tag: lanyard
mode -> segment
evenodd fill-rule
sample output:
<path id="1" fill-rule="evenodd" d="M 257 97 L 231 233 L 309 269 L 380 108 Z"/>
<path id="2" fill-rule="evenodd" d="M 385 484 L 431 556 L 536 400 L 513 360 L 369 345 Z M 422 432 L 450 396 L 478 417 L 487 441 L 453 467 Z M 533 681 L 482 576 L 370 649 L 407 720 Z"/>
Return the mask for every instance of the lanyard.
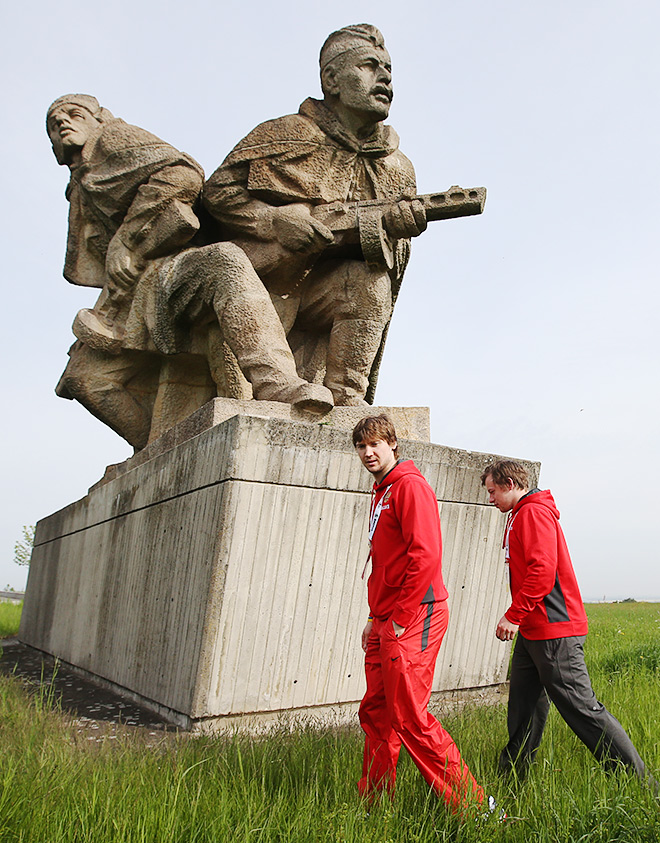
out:
<path id="1" fill-rule="evenodd" d="M 380 518 L 385 498 L 393 485 L 388 485 L 376 505 L 376 498 L 375 491 L 372 493 L 369 522 L 369 531 L 368 535 L 370 548 L 362 573 L 362 580 L 364 578 L 369 561 L 371 558 L 371 546 L 374 534 Z"/>
<path id="2" fill-rule="evenodd" d="M 517 511 L 514 516 L 510 514 L 506 524 L 503 543 L 503 547 L 505 551 L 505 564 L 509 564 L 510 560 L 510 552 L 509 548 L 510 536 L 514 521 L 518 514 Z"/>
<path id="3" fill-rule="evenodd" d="M 371 544 L 381 513 L 383 506 L 384 500 L 392 486 L 390 484 L 385 490 L 378 503 L 375 505 L 375 492 L 372 493 L 372 497 L 370 510 L 369 529 L 369 543 Z"/>

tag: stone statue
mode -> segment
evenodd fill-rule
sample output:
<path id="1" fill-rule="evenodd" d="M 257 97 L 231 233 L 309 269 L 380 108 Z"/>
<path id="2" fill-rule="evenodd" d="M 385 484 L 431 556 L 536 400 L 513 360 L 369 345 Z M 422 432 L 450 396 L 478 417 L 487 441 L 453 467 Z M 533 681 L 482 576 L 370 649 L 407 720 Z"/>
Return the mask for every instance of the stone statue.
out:
<path id="1" fill-rule="evenodd" d="M 139 450 L 216 396 L 283 402 L 312 413 L 327 413 L 334 405 L 357 406 L 373 401 L 380 360 L 395 301 L 410 254 L 410 239 L 425 230 L 427 221 L 482 212 L 485 194 L 482 187 L 417 197 L 413 164 L 398 150 L 398 135 L 385 123 L 393 96 L 390 58 L 378 29 L 360 23 L 330 34 L 320 52 L 322 100 L 306 99 L 297 113 L 261 124 L 239 142 L 203 187 L 203 170 L 193 159 L 146 131 L 114 118 L 93 96 L 76 94 L 61 97 L 48 108 L 47 128 L 58 163 L 69 166 L 69 229 L 64 274 L 71 283 L 103 288 L 95 307 L 79 311 L 72 327 L 77 338 L 56 391 L 59 396 L 76 399 Z"/>
<path id="2" fill-rule="evenodd" d="M 332 33 L 320 50 L 322 100 L 306 99 L 298 113 L 261 124 L 239 143 L 207 182 L 202 193 L 205 206 L 231 240 L 246 252 L 273 299 L 288 335 L 301 374 L 306 380 L 323 382 L 331 391 L 336 405 L 359 405 L 373 399 L 380 353 L 409 254 L 409 238 L 426 229 L 425 209 L 420 201 L 401 199 L 416 194 L 414 166 L 398 149 L 398 137 L 391 127 L 384 125 L 393 96 L 390 58 L 378 29 L 362 23 Z M 314 208 L 331 203 L 377 199 L 397 199 L 383 221 L 394 243 L 392 268 L 369 265 L 357 246 L 338 248 L 331 229 L 314 215 Z"/>
<path id="3" fill-rule="evenodd" d="M 70 203 L 69 228 L 64 274 L 71 283 L 103 288 L 95 309 L 79 311 L 73 326 L 78 340 L 70 351 L 70 360 L 56 390 L 61 397 L 74 398 L 138 449 L 215 396 L 230 394 L 224 356 L 233 356 L 257 399 L 281 401 L 320 413 L 332 408 L 332 394 L 320 385 L 306 383 L 297 373 L 284 330 L 268 294 L 242 250 L 230 242 L 193 246 L 201 224 L 194 210 L 203 182 L 203 170 L 194 160 L 144 130 L 118 120 L 92 96 L 75 94 L 61 97 L 48 108 L 47 127 L 57 161 L 70 167 L 71 179 L 66 193 Z M 177 324 L 168 322 L 174 298 Z"/>

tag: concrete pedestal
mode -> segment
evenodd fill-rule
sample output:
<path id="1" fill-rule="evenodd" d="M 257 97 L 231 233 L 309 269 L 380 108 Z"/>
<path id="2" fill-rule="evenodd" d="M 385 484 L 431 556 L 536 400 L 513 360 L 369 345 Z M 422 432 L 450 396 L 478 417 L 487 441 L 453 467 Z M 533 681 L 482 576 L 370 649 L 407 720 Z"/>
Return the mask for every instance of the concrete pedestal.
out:
<path id="1" fill-rule="evenodd" d="M 49 653 L 125 691 L 187 728 L 213 730 L 237 724 L 255 728 L 282 717 L 306 713 L 333 720 L 353 715 L 365 687 L 360 636 L 367 616 L 366 583 L 360 578 L 367 554 L 367 524 L 371 479 L 354 454 L 350 432 L 323 425 L 281 419 L 236 415 L 95 487 L 82 499 L 38 523 L 19 637 L 25 643 Z M 412 458 L 437 492 L 443 525 L 445 578 L 450 594 L 451 621 L 438 663 L 434 687 L 437 691 L 492 686 L 505 681 L 509 648 L 494 639 L 493 629 L 508 599 L 501 547 L 503 516 L 487 504 L 478 474 L 493 457 L 405 439 L 399 443 L 403 457 Z"/>

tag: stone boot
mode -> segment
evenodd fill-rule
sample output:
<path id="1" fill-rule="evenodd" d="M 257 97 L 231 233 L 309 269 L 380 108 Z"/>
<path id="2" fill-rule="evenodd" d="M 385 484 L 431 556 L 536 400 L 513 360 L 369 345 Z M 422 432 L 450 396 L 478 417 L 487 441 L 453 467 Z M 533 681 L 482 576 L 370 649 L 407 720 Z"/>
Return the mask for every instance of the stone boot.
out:
<path id="1" fill-rule="evenodd" d="M 323 385 L 311 383 L 300 378 L 296 369 L 295 361 L 280 322 L 271 305 L 272 313 L 265 311 L 260 319 L 253 314 L 248 316 L 244 313 L 234 315 L 232 306 L 227 306 L 222 313 L 222 326 L 225 340 L 233 353 L 244 376 L 252 385 L 253 396 L 257 400 L 282 402 L 306 411 L 319 414 L 329 412 L 334 406 L 333 393 Z"/>

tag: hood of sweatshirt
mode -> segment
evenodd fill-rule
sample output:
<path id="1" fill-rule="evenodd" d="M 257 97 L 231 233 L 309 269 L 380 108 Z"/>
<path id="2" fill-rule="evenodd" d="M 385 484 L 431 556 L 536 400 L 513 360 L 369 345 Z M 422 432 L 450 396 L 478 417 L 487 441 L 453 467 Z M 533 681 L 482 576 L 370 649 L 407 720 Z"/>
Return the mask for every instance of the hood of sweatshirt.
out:
<path id="1" fill-rule="evenodd" d="M 537 505 L 546 507 L 558 521 L 560 517 L 560 514 L 550 490 L 533 490 L 518 501 L 518 503 L 513 507 L 512 514 L 516 514 L 522 507 L 530 505 Z"/>
<path id="2" fill-rule="evenodd" d="M 379 483 L 374 483 L 374 490 L 377 492 L 391 485 L 405 475 L 415 475 L 423 477 L 421 473 L 417 468 L 411 459 L 405 459 L 398 462 L 385 476 Z"/>

